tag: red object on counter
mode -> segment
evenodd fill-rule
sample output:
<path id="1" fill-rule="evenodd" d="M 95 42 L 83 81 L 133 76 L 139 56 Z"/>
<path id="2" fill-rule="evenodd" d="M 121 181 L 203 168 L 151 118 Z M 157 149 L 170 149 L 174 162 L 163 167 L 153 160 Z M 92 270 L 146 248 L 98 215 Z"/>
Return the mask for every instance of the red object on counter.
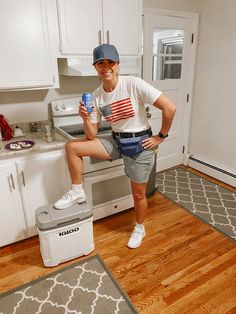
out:
<path id="1" fill-rule="evenodd" d="M 0 131 L 2 135 L 2 140 L 5 141 L 10 140 L 13 136 L 13 129 L 12 129 L 7 121 L 1 113 L 0 116 Z"/>

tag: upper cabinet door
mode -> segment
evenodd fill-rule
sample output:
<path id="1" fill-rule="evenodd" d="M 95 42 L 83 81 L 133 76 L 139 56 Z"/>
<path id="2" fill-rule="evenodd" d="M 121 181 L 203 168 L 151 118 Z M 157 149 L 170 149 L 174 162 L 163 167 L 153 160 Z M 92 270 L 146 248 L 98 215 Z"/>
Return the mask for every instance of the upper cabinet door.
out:
<path id="1" fill-rule="evenodd" d="M 1 0 L 0 5 L 0 36 L 1 40 L 0 63 L 0 89 L 13 89 L 30 88 L 53 87 L 55 79 L 53 72 L 53 67 L 49 42 L 49 36 L 47 18 L 46 4 L 45 0 Z"/>
<path id="2" fill-rule="evenodd" d="M 141 48 L 142 1 L 140 0 L 57 0 L 58 8 L 59 27 L 60 39 L 60 50 L 62 55 L 78 55 L 91 56 L 94 48 L 102 43 L 107 43 L 114 44 L 117 48 L 120 54 L 128 56 L 130 55 L 135 56 L 140 52 Z"/>
<path id="3" fill-rule="evenodd" d="M 94 48 L 103 42 L 102 21 L 102 0 L 57 0 L 58 6 L 59 29 L 60 37 L 60 50 L 62 55 L 70 54 L 74 54 L 91 55 Z"/>
<path id="4" fill-rule="evenodd" d="M 136 55 L 140 52 L 141 48 L 142 24 L 142 1 L 138 0 L 103 0 L 104 42 L 112 44 L 116 46 L 118 51 L 120 55 Z"/>

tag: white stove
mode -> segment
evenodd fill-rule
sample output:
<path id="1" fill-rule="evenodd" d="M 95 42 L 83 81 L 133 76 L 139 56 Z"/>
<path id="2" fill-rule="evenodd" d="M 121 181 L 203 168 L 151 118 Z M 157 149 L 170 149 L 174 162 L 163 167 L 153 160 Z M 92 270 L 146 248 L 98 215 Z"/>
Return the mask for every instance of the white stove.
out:
<path id="1" fill-rule="evenodd" d="M 56 131 L 64 136 L 69 139 L 79 138 L 84 136 L 83 125 L 83 119 L 79 115 L 79 104 L 81 100 L 82 94 L 80 97 L 63 99 L 57 100 L 51 102 L 51 109 L 53 124 Z M 104 134 L 111 133 L 111 127 L 109 123 L 105 121 L 102 121 L 99 126 L 98 134 L 99 136 Z"/>
<path id="2" fill-rule="evenodd" d="M 62 135 L 66 138 L 70 140 L 82 138 L 84 137 L 83 124 L 83 119 L 79 115 L 79 106 L 82 96 L 83 95 L 73 98 L 69 98 L 56 100 L 51 102 L 51 112 L 53 124 L 55 131 Z M 83 157 L 84 163 L 84 173 L 88 173 L 93 171 L 102 170 L 108 168 L 114 167 L 119 165 L 123 165 L 123 159 L 119 159 L 112 162 L 99 159 L 91 157 Z M 112 130 L 110 124 L 104 120 L 100 122 L 99 126 L 98 137 L 102 136 L 106 134 L 110 134 Z"/>
<path id="3" fill-rule="evenodd" d="M 123 158 L 110 162 L 112 161 L 103 160 L 86 156 L 83 159 L 84 166 L 83 185 L 86 195 L 87 201 L 91 205 L 93 210 L 94 220 L 102 218 L 129 208 L 133 207 L 133 200 L 131 192 L 130 183 L 128 178 L 124 172 L 123 162 Z M 83 120 L 79 115 L 79 104 L 82 96 L 77 96 L 79 97 L 56 100 L 51 102 L 51 111 L 53 123 L 55 131 L 59 133 L 69 140 L 74 139 L 78 139 L 84 137 L 83 126 Z M 98 136 L 104 136 L 104 134 L 111 133 L 111 126 L 105 121 L 101 121 L 99 129 Z"/>

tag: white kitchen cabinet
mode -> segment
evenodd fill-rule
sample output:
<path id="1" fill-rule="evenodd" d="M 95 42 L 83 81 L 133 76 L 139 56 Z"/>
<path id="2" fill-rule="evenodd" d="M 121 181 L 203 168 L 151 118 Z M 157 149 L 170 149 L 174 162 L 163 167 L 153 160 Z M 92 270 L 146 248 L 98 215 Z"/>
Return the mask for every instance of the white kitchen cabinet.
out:
<path id="1" fill-rule="evenodd" d="M 0 64 L 0 90 L 9 90 L 43 88 L 47 88 L 58 87 L 57 60 L 53 55 L 52 43 L 50 41 L 49 23 L 48 12 L 46 5 L 46 0 L 0 0 L 0 35 L 1 41 Z"/>
<path id="2" fill-rule="evenodd" d="M 60 35 L 60 49 L 62 55 L 90 55 L 95 47 L 102 43 L 109 43 L 116 46 L 120 55 L 131 56 L 137 56 L 140 52 L 141 48 L 142 0 L 57 0 L 58 6 L 59 29 Z"/>
<path id="3" fill-rule="evenodd" d="M 0 197 L 1 201 L 0 206 L 0 246 L 2 246 L 37 234 L 35 226 L 35 212 L 37 208 L 54 202 L 62 196 L 69 188 L 70 181 L 65 158 L 64 151 L 52 151 L 44 153 L 31 154 L 26 157 L 21 157 L 8 159 L 8 161 L 4 160 L 0 161 Z"/>
<path id="4" fill-rule="evenodd" d="M 39 154 L 29 159 L 21 160 L 17 161 L 16 164 L 18 174 L 20 181 L 21 192 L 25 215 L 26 225 L 29 237 L 36 234 L 35 221 L 35 210 L 39 207 L 56 202 L 69 188 L 69 178 L 64 153 L 59 151 L 49 153 Z"/>
<path id="5" fill-rule="evenodd" d="M 16 168 L 14 164 L 8 161 L 0 162 L 0 226 L 0 246 L 3 246 L 25 238 L 27 233 L 26 234 L 26 229 L 23 208 L 18 184 Z"/>
<path id="6" fill-rule="evenodd" d="M 103 0 L 103 12 L 104 34 L 104 43 L 109 43 L 115 45 L 120 55 L 136 55 L 140 52 L 141 48 L 142 18 L 142 1 L 138 0 Z"/>

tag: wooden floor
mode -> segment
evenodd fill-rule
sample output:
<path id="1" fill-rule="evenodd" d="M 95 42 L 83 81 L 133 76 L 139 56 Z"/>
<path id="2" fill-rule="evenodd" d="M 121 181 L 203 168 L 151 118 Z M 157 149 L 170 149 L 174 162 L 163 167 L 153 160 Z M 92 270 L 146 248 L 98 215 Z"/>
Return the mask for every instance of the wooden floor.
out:
<path id="1" fill-rule="evenodd" d="M 236 244 L 224 235 L 216 231 L 167 199 L 156 193 L 149 201 L 148 215 L 145 223 L 147 234 L 140 248 L 133 250 L 127 248 L 126 244 L 134 223 L 134 213 L 132 209 L 126 211 L 101 220 L 94 223 L 95 250 L 91 255 L 100 254 L 115 277 L 129 296 L 141 314 L 176 313 L 220 313 L 236 313 Z M 0 249 L 0 291 L 6 291 L 77 261 L 74 260 L 54 268 L 45 268 L 42 263 L 39 248 L 38 238 L 35 237 L 10 245 Z M 236 192 L 235 188 L 229 187 L 232 191 Z M 190 169 L 194 174 L 198 172 Z M 217 180 L 210 179 L 218 184 Z M 221 183 L 221 185 L 227 187 L 227 185 Z"/>

